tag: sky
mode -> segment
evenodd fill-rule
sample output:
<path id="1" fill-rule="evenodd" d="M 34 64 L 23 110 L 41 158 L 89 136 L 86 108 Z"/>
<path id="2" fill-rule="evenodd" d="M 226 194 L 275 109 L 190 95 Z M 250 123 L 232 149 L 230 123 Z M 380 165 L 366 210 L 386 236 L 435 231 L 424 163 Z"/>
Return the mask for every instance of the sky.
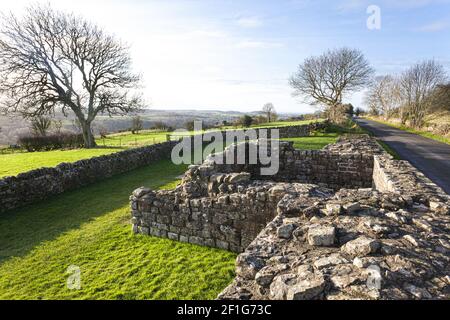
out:
<path id="1" fill-rule="evenodd" d="M 37 2 L 50 3 L 54 8 L 76 13 L 95 23 L 130 45 L 134 70 L 143 76 L 143 94 L 151 108 L 162 109 L 233 110 L 243 112 L 260 110 L 265 103 L 272 102 L 278 112 L 301 113 L 314 112 L 317 108 L 305 104 L 293 96 L 288 80 L 305 58 L 322 53 L 327 50 L 346 46 L 361 50 L 379 75 L 390 73 L 398 73 L 418 61 L 431 58 L 441 62 L 450 74 L 450 0 L 335 0 L 331 1 L 315 0 L 206 0 L 49 0 L 41 1 L 16 0 L 0 2 L 0 11 L 21 14 L 26 6 Z M 367 9 L 375 4 L 380 11 L 380 28 L 368 29 L 367 22 L 374 12 Z M 344 98 L 356 107 L 363 107 L 362 92 Z"/>

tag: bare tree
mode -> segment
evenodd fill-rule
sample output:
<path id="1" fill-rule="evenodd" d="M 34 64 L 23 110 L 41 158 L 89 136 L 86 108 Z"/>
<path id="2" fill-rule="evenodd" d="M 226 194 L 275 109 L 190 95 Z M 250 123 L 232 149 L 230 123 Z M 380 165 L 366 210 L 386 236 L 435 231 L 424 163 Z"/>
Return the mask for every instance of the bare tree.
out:
<path id="1" fill-rule="evenodd" d="M 307 58 L 298 68 L 297 72 L 290 78 L 290 84 L 294 90 L 293 95 L 302 97 L 307 104 L 325 106 L 329 109 L 334 108 L 342 103 L 345 94 L 361 89 L 367 85 L 374 71 L 370 66 L 363 53 L 357 50 L 346 48 L 331 50 L 319 56 Z"/>
<path id="2" fill-rule="evenodd" d="M 90 148 L 96 146 L 91 126 L 97 114 L 123 114 L 139 109 L 141 105 L 140 96 L 131 93 L 137 88 L 139 77 L 130 72 L 131 61 L 127 47 L 113 37 L 106 34 L 103 30 L 79 17 L 54 10 L 47 6 L 34 6 L 28 8 L 25 15 L 21 19 L 11 14 L 3 16 L 3 25 L 0 31 L 0 92 L 6 97 L 1 106 L 7 112 L 19 113 L 26 118 L 53 113 L 57 110 L 61 110 L 65 116 L 69 110 L 74 113 L 81 126 L 85 147 Z"/>
<path id="3" fill-rule="evenodd" d="M 450 111 L 450 83 L 446 84 L 438 85 L 436 89 L 433 92 L 430 97 L 430 102 L 429 100 L 430 108 L 434 111 Z"/>
<path id="4" fill-rule="evenodd" d="M 431 104 L 431 100 L 430 97 L 439 85 L 445 82 L 446 76 L 444 69 L 442 65 L 433 60 L 428 60 L 417 64 L 405 71 L 402 75 L 400 84 L 402 97 L 408 112 L 410 123 L 413 127 L 420 127 L 423 125 L 425 116 Z"/>
<path id="5" fill-rule="evenodd" d="M 46 136 L 52 124 L 52 120 L 48 118 L 43 116 L 38 116 L 34 118 L 33 118 L 30 125 L 31 129 L 35 135 L 44 136 Z"/>
<path id="6" fill-rule="evenodd" d="M 401 101 L 400 88 L 398 79 L 397 79 L 390 75 L 377 77 L 371 86 L 369 90 L 370 100 L 380 112 L 384 117 L 387 121 L 390 118 L 395 110 L 400 107 Z"/>
<path id="7" fill-rule="evenodd" d="M 276 117 L 276 113 L 274 105 L 271 103 L 266 103 L 263 107 L 262 112 L 266 115 L 267 121 L 267 122 L 271 123 L 270 122 L 274 121 Z"/>
<path id="8" fill-rule="evenodd" d="M 56 133 L 58 134 L 62 134 L 61 133 L 63 127 L 63 123 L 62 120 L 54 120 L 53 123 L 52 123 Z"/>
<path id="9" fill-rule="evenodd" d="M 143 128 L 143 122 L 140 116 L 136 116 L 132 118 L 132 123 L 131 130 L 132 134 L 138 134 Z"/>

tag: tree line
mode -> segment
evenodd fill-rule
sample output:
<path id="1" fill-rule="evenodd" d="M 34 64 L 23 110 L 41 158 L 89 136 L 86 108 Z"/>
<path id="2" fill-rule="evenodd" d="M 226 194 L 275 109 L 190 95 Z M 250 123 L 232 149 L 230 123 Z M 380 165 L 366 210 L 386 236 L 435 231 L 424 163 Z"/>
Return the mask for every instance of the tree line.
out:
<path id="1" fill-rule="evenodd" d="M 450 84 L 443 65 L 434 60 L 427 60 L 417 63 L 398 75 L 391 75 L 375 76 L 375 72 L 361 51 L 348 48 L 343 48 L 326 51 L 323 55 L 308 58 L 300 65 L 297 71 L 290 79 L 290 83 L 294 90 L 293 95 L 312 105 L 323 107 L 327 117 L 334 121 L 339 122 L 349 114 L 346 110 L 350 107 L 343 102 L 351 93 L 364 89 L 368 89 L 365 98 L 365 103 L 371 114 L 381 115 L 387 120 L 396 115 L 401 119 L 402 125 L 408 122 L 412 126 L 417 128 L 424 125 L 425 117 L 428 113 L 438 110 L 450 110 Z M 358 107 L 356 114 L 362 110 Z"/>
<path id="2" fill-rule="evenodd" d="M 425 122 L 425 116 L 429 113 L 436 111 L 445 110 L 450 111 L 450 83 L 447 83 L 448 77 L 444 69 L 443 65 L 433 60 L 427 60 L 415 64 L 400 74 L 388 75 L 379 76 L 372 82 L 365 98 L 370 113 L 374 115 L 381 115 L 386 121 L 395 116 L 399 118 L 404 126 L 408 122 L 412 127 L 419 128 L 423 126 Z"/>

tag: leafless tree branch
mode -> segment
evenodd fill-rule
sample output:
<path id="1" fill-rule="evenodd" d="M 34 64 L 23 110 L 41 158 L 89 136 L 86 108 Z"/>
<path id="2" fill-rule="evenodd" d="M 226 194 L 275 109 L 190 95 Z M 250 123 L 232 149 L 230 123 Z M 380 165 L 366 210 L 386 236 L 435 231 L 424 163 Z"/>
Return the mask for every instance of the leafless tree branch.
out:
<path id="1" fill-rule="evenodd" d="M 86 147 L 94 147 L 95 143 L 91 128 L 92 123 L 98 114 L 124 114 L 141 109 L 142 103 L 140 96 L 131 92 L 138 88 L 140 77 L 131 72 L 131 60 L 128 47 L 96 26 L 79 17 L 54 10 L 47 6 L 33 6 L 28 8 L 26 14 L 20 19 L 12 14 L 4 15 L 2 27 L 0 31 L 0 91 L 5 97 L 2 102 L 2 109 L 8 113 L 17 112 L 28 118 L 53 113 L 59 109 L 66 115 L 69 110 L 75 114 L 82 128 Z"/>

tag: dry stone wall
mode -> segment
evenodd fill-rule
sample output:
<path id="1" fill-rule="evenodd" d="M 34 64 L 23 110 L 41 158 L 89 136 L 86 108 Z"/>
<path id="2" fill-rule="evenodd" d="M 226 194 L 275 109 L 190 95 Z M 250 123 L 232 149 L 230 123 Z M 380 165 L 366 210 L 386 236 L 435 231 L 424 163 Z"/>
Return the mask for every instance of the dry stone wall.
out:
<path id="1" fill-rule="evenodd" d="M 309 124 L 288 126 L 254 128 L 242 129 L 230 130 L 216 131 L 212 131 L 212 132 L 221 134 L 224 140 L 228 134 L 230 136 L 236 134 L 237 136 L 250 130 L 255 132 L 257 137 L 271 138 L 271 130 L 278 130 L 279 134 L 279 138 L 285 138 L 304 137 L 309 136 L 312 131 L 323 129 L 329 125 L 329 121 L 324 121 L 320 122 L 313 122 Z"/>
<path id="2" fill-rule="evenodd" d="M 138 188 L 131 197 L 133 231 L 137 233 L 167 238 L 178 241 L 219 248 L 239 253 L 243 251 L 255 238 L 262 229 L 276 216 L 277 204 L 286 193 L 302 194 L 308 197 L 314 194 L 320 195 L 328 194 L 329 190 L 312 185 L 302 184 L 287 184 L 282 183 L 241 180 L 231 181 L 236 175 L 226 175 L 221 176 L 216 174 L 215 179 L 228 181 L 228 190 L 219 195 L 194 198 L 186 197 L 181 187 L 171 191 L 163 191 L 155 192 L 146 188 Z"/>
<path id="3" fill-rule="evenodd" d="M 156 161 L 169 158 L 173 147 L 178 141 L 169 141 L 164 143 L 128 150 L 112 154 L 79 161 L 72 163 L 64 163 L 52 168 L 43 168 L 26 172 L 14 177 L 6 177 L 0 180 L 0 212 L 4 212 L 10 210 L 29 204 L 46 199 L 52 196 L 90 184 L 94 183 L 117 174 L 124 173 L 155 162 Z M 308 136 L 312 130 L 323 128 L 328 124 L 325 122 L 297 126 L 279 127 L 281 137 L 285 137 Z M 221 131 L 222 136 L 226 137 L 226 131 Z M 257 132 L 259 136 L 259 130 Z"/>
<path id="4" fill-rule="evenodd" d="M 53 168 L 43 168 L 23 173 L 13 177 L 7 177 L 0 180 L 0 212 L 18 208 L 28 204 L 46 199 L 52 196 L 90 184 L 97 182 L 109 177 L 151 164 L 159 160 L 169 158 L 173 147 L 176 142 L 166 142 L 145 147 L 128 150 L 112 154 L 79 161 L 72 163 L 63 163 Z"/>
<path id="5" fill-rule="evenodd" d="M 320 184 L 332 188 L 338 189 L 344 187 L 349 188 L 372 187 L 373 155 L 368 153 L 346 152 L 337 152 L 333 150 L 298 150 L 294 148 L 292 142 L 280 142 L 278 149 L 274 150 L 278 154 L 279 168 L 276 174 L 265 176 L 261 174 L 261 165 L 259 161 L 255 164 L 250 164 L 247 158 L 244 165 L 232 164 L 216 164 L 207 160 L 203 166 L 198 169 L 203 170 L 208 167 L 210 172 L 247 172 L 251 174 L 252 179 L 288 182 L 290 181 L 295 182 Z M 215 156 L 215 158 L 220 157 L 224 163 L 228 152 L 236 156 L 239 152 L 239 147 L 235 145 L 226 149 L 223 155 Z M 245 154 L 248 155 L 248 147 Z M 259 143 L 256 148 L 259 149 Z"/>

